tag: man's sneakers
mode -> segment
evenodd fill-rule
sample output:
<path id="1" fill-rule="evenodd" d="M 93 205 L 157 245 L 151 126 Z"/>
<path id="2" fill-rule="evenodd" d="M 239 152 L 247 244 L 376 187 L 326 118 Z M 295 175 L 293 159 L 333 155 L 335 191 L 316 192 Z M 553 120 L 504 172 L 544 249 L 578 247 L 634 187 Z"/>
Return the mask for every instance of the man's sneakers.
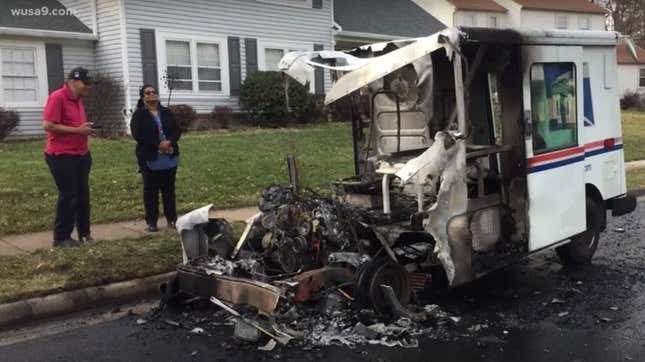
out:
<path id="1" fill-rule="evenodd" d="M 70 238 L 69 238 L 65 240 L 54 240 L 53 243 L 53 247 L 78 247 L 85 244 L 90 244 L 94 242 L 94 239 L 88 234 L 89 235 L 82 236 L 77 240 Z"/>
<path id="2" fill-rule="evenodd" d="M 151 232 L 158 232 L 159 230 L 157 226 L 155 225 L 149 225 L 146 227 L 146 231 Z"/>
<path id="3" fill-rule="evenodd" d="M 53 247 L 57 248 L 58 247 L 76 247 L 81 246 L 81 242 L 71 238 L 64 240 L 54 240 L 53 243 Z"/>
<path id="4" fill-rule="evenodd" d="M 90 244 L 94 242 L 95 240 L 89 234 L 84 236 L 83 236 L 79 238 L 79 242 L 82 244 Z"/>

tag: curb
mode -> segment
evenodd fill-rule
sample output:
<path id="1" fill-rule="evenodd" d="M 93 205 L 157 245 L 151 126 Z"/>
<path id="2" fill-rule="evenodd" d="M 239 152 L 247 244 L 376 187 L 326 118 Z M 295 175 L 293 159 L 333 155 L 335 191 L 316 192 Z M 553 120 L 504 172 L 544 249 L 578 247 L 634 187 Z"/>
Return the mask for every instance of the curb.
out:
<path id="1" fill-rule="evenodd" d="M 119 303 L 159 293 L 159 285 L 164 282 L 176 276 L 176 271 L 153 276 L 100 286 L 87 288 L 36 298 L 0 305 L 0 329 L 21 323 L 30 322 L 49 317 L 81 311 L 92 306 L 99 306 L 114 303 Z"/>

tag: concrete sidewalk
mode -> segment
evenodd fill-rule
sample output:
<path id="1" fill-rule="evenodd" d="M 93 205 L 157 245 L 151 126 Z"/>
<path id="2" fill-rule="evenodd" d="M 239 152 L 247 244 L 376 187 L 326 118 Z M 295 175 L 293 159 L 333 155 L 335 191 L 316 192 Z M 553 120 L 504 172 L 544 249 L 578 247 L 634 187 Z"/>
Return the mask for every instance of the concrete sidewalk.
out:
<path id="1" fill-rule="evenodd" d="M 16 255 L 31 252 L 40 249 L 47 249 L 52 247 L 52 231 L 45 231 L 45 232 L 0 236 L 0 256 L 7 255 Z M 134 239 L 154 234 L 146 231 L 145 232 L 146 224 L 144 220 L 136 220 L 106 224 L 92 225 L 92 235 L 95 240 L 116 240 L 130 238 Z M 216 217 L 223 218 L 231 222 L 244 221 L 259 211 L 256 207 L 250 207 L 246 208 L 216 210 Z M 160 228 L 160 232 L 175 232 L 175 230 Z"/>
<path id="2" fill-rule="evenodd" d="M 625 162 L 625 167 L 626 171 L 634 170 L 639 169 L 645 168 L 645 160 L 639 160 L 635 161 Z"/>

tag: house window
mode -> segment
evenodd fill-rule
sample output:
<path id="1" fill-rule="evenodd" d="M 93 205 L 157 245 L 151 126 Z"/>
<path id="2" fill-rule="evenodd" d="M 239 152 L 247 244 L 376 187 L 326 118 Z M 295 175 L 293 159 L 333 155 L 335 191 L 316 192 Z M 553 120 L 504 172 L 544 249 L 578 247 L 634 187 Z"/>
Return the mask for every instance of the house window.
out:
<path id="1" fill-rule="evenodd" d="M 555 25 L 556 29 L 567 29 L 568 27 L 568 16 L 564 15 L 556 15 L 555 21 Z"/>
<path id="2" fill-rule="evenodd" d="M 591 28 L 590 23 L 591 21 L 589 16 L 579 16 L 578 20 L 579 24 L 579 29 L 584 30 L 588 30 Z"/>
<path id="3" fill-rule="evenodd" d="M 497 28 L 498 24 L 498 21 L 497 16 L 490 16 L 488 20 L 489 20 L 489 27 L 492 28 Z"/>
<path id="4" fill-rule="evenodd" d="M 199 90 L 214 91 L 222 91 L 221 70 L 219 44 L 197 43 L 197 54 L 198 72 Z"/>
<path id="5" fill-rule="evenodd" d="M 36 72 L 35 55 L 35 49 L 23 48 L 2 48 L 1 52 L 2 62 L 1 68 L 2 72 L 2 78 L 3 98 L 5 102 L 12 103 L 32 103 L 38 100 L 37 76 Z"/>
<path id="6" fill-rule="evenodd" d="M 463 17 L 463 26 L 471 26 L 473 27 L 477 25 L 476 22 L 476 18 L 475 14 L 464 14 Z"/>
<path id="7" fill-rule="evenodd" d="M 640 70 L 640 74 L 639 85 L 641 87 L 645 87 L 645 68 L 641 68 Z"/>
<path id="8" fill-rule="evenodd" d="M 285 53 L 284 49 L 269 48 L 265 48 L 265 70 L 270 71 L 279 71 L 278 64 L 280 60 L 281 60 Z"/>
<path id="9" fill-rule="evenodd" d="M 227 56 L 226 51 L 222 46 L 224 40 L 218 41 L 208 37 L 188 37 L 182 40 L 183 35 L 168 35 L 162 34 L 158 43 L 161 48 L 159 52 L 162 56 L 160 62 L 161 76 L 165 75 L 173 83 L 167 82 L 168 88 L 173 85 L 175 90 L 197 93 L 211 93 L 228 92 L 226 72 L 227 64 Z"/>
<path id="10" fill-rule="evenodd" d="M 169 79 L 173 79 L 172 84 L 174 85 L 174 89 L 183 90 L 193 90 L 191 57 L 190 50 L 190 42 L 186 41 L 166 41 L 166 48 L 167 70 L 167 76 Z"/>
<path id="11" fill-rule="evenodd" d="M 533 131 L 533 147 L 534 155 L 571 147 L 577 146 L 576 76 L 574 63 L 541 63 L 531 65 L 531 107 Z"/>

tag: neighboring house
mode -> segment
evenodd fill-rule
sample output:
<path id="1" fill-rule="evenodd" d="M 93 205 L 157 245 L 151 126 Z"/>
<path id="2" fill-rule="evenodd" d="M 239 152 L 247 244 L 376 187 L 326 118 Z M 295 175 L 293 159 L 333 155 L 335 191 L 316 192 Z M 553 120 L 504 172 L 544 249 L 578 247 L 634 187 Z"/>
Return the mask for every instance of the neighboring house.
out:
<path id="1" fill-rule="evenodd" d="M 626 44 L 620 44 L 617 49 L 618 73 L 618 79 L 621 92 L 621 95 L 630 92 L 634 92 L 645 93 L 645 49 L 637 47 L 636 49 L 637 59 L 634 59 L 628 50 Z"/>
<path id="2" fill-rule="evenodd" d="M 508 10 L 493 0 L 412 0 L 447 26 L 465 26 L 478 27 L 501 28 L 510 26 L 508 20 Z"/>
<path id="3" fill-rule="evenodd" d="M 605 11 L 600 7 L 586 0 L 412 0 L 445 24 L 451 26 L 466 26 L 500 28 L 521 28 L 585 30 L 605 30 Z"/>
<path id="4" fill-rule="evenodd" d="M 0 7 L 0 106 L 17 110 L 21 118 L 15 134 L 28 136 L 42 133 L 42 111 L 49 93 L 63 85 L 64 74 L 80 64 L 91 70 L 95 69 L 94 43 L 98 38 L 90 20 L 87 24 L 78 19 L 83 16 L 91 15 L 92 9 L 85 13 L 74 16 L 64 12 L 65 8 L 57 0 L 2 0 Z M 50 12 L 61 11 L 61 15 L 46 15 L 12 14 L 11 10 L 42 10 L 45 6 Z"/>
<path id="5" fill-rule="evenodd" d="M 509 27 L 517 27 L 541 29 L 597 30 L 606 30 L 605 20 L 605 10 L 587 0 L 494 0 L 508 10 L 508 21 Z"/>
<path id="6" fill-rule="evenodd" d="M 112 117 L 122 117 L 126 124 L 138 98 L 139 87 L 146 82 L 158 87 L 162 101 L 166 102 L 169 91 L 164 80 L 168 71 L 180 75 L 178 86 L 172 93 L 172 104 L 184 103 L 193 106 L 198 113 L 208 113 L 217 105 L 238 109 L 240 87 L 247 74 L 257 70 L 275 70 L 279 60 L 286 51 L 333 49 L 332 0 L 219 0 L 215 1 L 195 0 L 34 0 L 2 0 L 0 7 L 0 45 L 5 49 L 20 49 L 19 63 L 34 62 L 34 68 L 31 74 L 37 81 L 36 96 L 22 89 L 31 83 L 21 83 L 16 87 L 10 77 L 24 75 L 2 72 L 3 98 L 12 97 L 10 102 L 0 98 L 0 106 L 16 109 L 22 118 L 16 135 L 32 135 L 41 133 L 42 108 L 49 92 L 61 84 L 64 71 L 81 64 L 92 70 L 109 74 L 121 83 L 124 92 L 113 101 Z M 65 8 L 74 10 L 77 16 L 57 17 L 28 16 L 24 18 L 11 15 L 13 8 L 38 9 L 44 6 L 53 9 Z M 312 90 L 322 94 L 330 81 L 328 73 L 318 72 L 310 77 Z M 45 48 L 50 43 L 59 45 L 63 67 L 48 67 L 49 57 Z M 49 83 L 48 79 L 57 77 L 56 82 Z M 22 48 L 31 50 L 23 55 Z M 12 62 L 14 55 L 6 55 Z"/>
<path id="7" fill-rule="evenodd" d="M 334 0 L 334 22 L 336 49 L 341 50 L 350 49 L 361 45 L 383 41 L 406 38 L 427 36 L 445 28 L 445 25 L 410 0 Z"/>

